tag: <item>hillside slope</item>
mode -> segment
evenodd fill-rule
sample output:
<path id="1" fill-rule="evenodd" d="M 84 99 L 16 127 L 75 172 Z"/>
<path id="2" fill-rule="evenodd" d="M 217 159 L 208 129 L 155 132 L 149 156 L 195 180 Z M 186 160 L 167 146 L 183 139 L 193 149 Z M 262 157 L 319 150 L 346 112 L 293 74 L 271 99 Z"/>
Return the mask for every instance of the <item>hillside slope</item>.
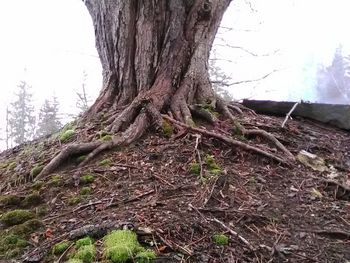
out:
<path id="1" fill-rule="evenodd" d="M 63 146 L 55 135 L 8 150 L 0 154 L 0 258 L 1 262 L 65 262 L 79 250 L 77 244 L 71 243 L 53 254 L 52 247 L 63 240 L 74 241 L 87 235 L 93 236 L 95 249 L 94 262 L 112 262 L 106 260 L 104 236 L 112 229 L 128 228 L 135 231 L 142 246 L 154 251 L 157 256 L 156 262 L 347 262 L 350 258 L 350 133 L 302 119 L 288 121 L 285 129 L 280 128 L 283 118 L 248 114 L 238 117 L 246 127 L 258 127 L 273 134 L 296 156 L 302 149 L 323 159 L 325 163 L 319 162 L 317 167 L 323 167 L 324 171 L 317 171 L 299 162 L 283 165 L 267 158 L 226 145 L 214 139 L 187 133 L 170 134 L 152 133 L 131 146 L 105 153 L 81 169 L 75 167 L 84 158 L 76 156 L 54 173 L 37 182 L 32 180 L 42 165 L 47 163 Z M 78 127 L 72 137 L 64 145 L 96 133 L 97 127 Z M 236 137 L 245 142 L 273 152 L 277 150 L 260 138 L 246 138 Z M 219 128 L 228 134 L 233 133 L 229 122 L 221 122 Z M 202 162 L 198 162 L 198 153 Z"/>

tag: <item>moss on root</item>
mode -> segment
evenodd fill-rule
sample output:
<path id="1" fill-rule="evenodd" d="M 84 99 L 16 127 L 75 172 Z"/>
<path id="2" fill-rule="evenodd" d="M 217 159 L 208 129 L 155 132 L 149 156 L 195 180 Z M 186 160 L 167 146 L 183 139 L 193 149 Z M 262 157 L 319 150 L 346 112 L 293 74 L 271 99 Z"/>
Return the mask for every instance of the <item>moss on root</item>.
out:
<path id="1" fill-rule="evenodd" d="M 33 179 L 34 178 L 38 175 L 39 175 L 42 170 L 43 170 L 44 166 L 42 165 L 38 165 L 34 167 L 33 167 L 31 171 L 30 170 L 30 175 Z"/>

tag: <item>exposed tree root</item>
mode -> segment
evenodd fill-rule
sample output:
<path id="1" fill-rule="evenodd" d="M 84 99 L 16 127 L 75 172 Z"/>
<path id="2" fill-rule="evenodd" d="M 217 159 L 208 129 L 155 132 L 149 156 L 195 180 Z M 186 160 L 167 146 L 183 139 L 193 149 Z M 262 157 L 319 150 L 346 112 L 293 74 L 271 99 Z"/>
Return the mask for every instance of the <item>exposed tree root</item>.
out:
<path id="1" fill-rule="evenodd" d="M 226 116 L 231 120 L 242 135 L 257 135 L 262 137 L 268 140 L 274 144 L 275 146 L 287 155 L 289 159 L 294 160 L 295 160 L 295 158 L 293 154 L 282 144 L 271 134 L 263 130 L 257 129 L 255 129 L 249 130 L 243 127 L 235 118 L 230 111 L 228 106 L 223 102 L 218 100 L 219 108 L 224 114 Z"/>
<path id="2" fill-rule="evenodd" d="M 174 124 L 175 126 L 203 134 L 205 136 L 216 138 L 230 145 L 239 147 L 245 150 L 254 152 L 274 160 L 278 162 L 287 164 L 289 160 L 294 160 L 294 156 L 272 135 L 265 131 L 256 129 L 252 130 L 248 130 L 238 123 L 230 111 L 228 105 L 222 101 L 217 101 L 217 108 L 233 121 L 243 135 L 250 135 L 252 134 L 262 136 L 275 144 L 277 148 L 284 152 L 287 157 L 287 160 L 258 148 L 233 139 L 228 135 L 212 132 L 202 129 L 193 127 L 193 123 L 192 115 L 199 117 L 213 124 L 217 121 L 216 117 L 208 111 L 203 109 L 198 105 L 189 105 L 182 99 L 176 99 L 175 103 L 171 103 L 171 111 L 175 118 L 169 117 L 169 115 L 161 115 L 157 105 L 150 100 L 136 98 L 132 103 L 121 112 L 109 116 L 107 130 L 113 134 L 111 141 L 105 142 L 101 140 L 87 143 L 69 145 L 64 149 L 46 165 L 42 171 L 34 180 L 38 180 L 51 173 L 58 168 L 61 164 L 74 155 L 88 154 L 85 160 L 80 163 L 78 167 L 84 166 L 102 152 L 108 150 L 121 146 L 129 145 L 141 137 L 151 125 L 157 128 L 162 127 L 163 118 Z"/>
<path id="3" fill-rule="evenodd" d="M 284 164 L 289 164 L 289 162 L 288 161 L 274 155 L 258 148 L 233 139 L 227 136 L 212 132 L 200 128 L 196 128 L 175 120 L 166 115 L 162 115 L 164 118 L 173 123 L 179 126 L 181 126 L 187 129 L 204 135 L 205 136 L 212 137 L 224 142 L 230 145 L 239 147 L 245 150 L 254 152 Z"/>

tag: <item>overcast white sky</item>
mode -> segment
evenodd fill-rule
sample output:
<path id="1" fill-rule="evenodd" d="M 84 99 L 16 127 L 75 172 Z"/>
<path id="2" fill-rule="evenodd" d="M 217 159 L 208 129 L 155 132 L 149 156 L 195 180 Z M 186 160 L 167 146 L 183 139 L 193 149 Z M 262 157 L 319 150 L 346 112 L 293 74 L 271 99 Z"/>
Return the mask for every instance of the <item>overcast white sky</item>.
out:
<path id="1" fill-rule="evenodd" d="M 314 95 L 312 89 L 313 75 L 317 62 L 330 63 L 336 46 L 341 42 L 346 49 L 350 47 L 350 36 L 346 27 L 350 22 L 350 0 L 266 0 L 262 1 L 250 0 L 252 11 L 247 0 L 234 0 L 224 18 L 223 25 L 234 29 L 218 36 L 224 37 L 227 44 L 243 47 L 257 54 L 264 54 L 279 50 L 275 55 L 258 57 L 251 56 L 239 49 L 228 49 L 216 47 L 219 56 L 233 62 L 220 61 L 219 63 L 234 81 L 257 78 L 275 69 L 284 69 L 275 73 L 264 81 L 243 86 L 235 86 L 229 89 L 238 98 L 254 96 L 261 99 L 298 100 L 312 100 Z M 56 95 L 61 103 L 63 113 L 74 113 L 75 99 L 75 91 L 81 87 L 84 69 L 87 74 L 87 88 L 90 96 L 95 99 L 101 87 L 101 68 L 95 47 L 92 23 L 89 15 L 81 0 L 14 0 L 8 1 L 2 0 L 0 12 L 0 30 L 1 34 L 0 49 L 0 127 L 4 129 L 6 107 L 12 99 L 15 88 L 21 80 L 25 80 L 32 88 L 37 109 L 44 99 Z"/>

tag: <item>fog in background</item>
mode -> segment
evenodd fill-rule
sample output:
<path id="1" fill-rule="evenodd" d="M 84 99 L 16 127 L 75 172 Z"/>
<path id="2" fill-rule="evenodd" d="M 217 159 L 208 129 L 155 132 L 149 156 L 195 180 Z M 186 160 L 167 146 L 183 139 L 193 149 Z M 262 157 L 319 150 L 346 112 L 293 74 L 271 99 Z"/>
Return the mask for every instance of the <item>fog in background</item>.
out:
<path id="1" fill-rule="evenodd" d="M 225 87 L 236 100 L 245 98 L 298 101 L 300 100 L 315 101 L 319 100 L 318 79 L 320 69 L 324 69 L 323 76 L 332 62 L 337 48 L 341 45 L 344 56 L 350 54 L 350 38 L 347 33 L 346 25 L 350 24 L 350 17 L 347 13 L 350 8 L 350 1 L 342 0 L 307 1 L 299 0 L 268 0 L 262 1 L 234 0 L 227 11 L 216 39 L 211 59 L 229 78 Z M 35 107 L 39 109 L 44 100 L 54 95 L 58 97 L 61 109 L 61 115 L 67 122 L 69 113 L 75 113 L 76 92 L 81 88 L 84 71 L 87 76 L 85 82 L 87 91 L 92 100 L 96 98 L 102 83 L 101 68 L 94 42 L 94 32 L 91 19 L 82 1 L 78 0 L 37 0 L 33 1 L 21 0 L 3 1 L 0 11 L 0 30 L 2 37 L 0 44 L 0 85 L 1 89 L 0 104 L 0 137 L 4 137 L 6 107 L 13 99 L 13 94 L 20 81 L 25 81 L 32 87 Z M 238 85 L 228 85 L 234 82 L 243 82 Z M 0 144 L 0 149 L 4 149 L 4 143 Z M 338 102 L 330 99 L 331 104 Z"/>

